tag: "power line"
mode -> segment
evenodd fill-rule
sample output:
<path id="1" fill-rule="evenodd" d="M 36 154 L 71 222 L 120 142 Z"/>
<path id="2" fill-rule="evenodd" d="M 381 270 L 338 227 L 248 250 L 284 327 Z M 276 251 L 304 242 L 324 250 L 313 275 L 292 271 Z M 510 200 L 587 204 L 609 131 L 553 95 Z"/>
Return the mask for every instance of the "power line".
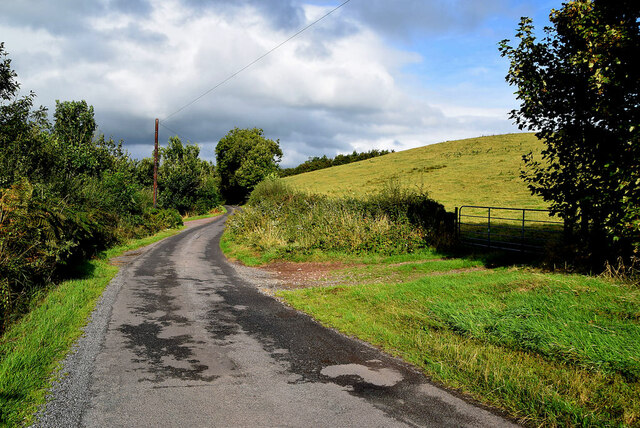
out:
<path id="1" fill-rule="evenodd" d="M 182 139 L 180 140 L 189 140 L 180 135 L 180 133 L 169 127 L 163 124 L 162 121 L 159 121 L 159 125 L 166 129 L 167 130 L 173 133 L 180 138 Z"/>
<path id="2" fill-rule="evenodd" d="M 342 3 L 321 17 L 300 30 L 273 48 L 253 61 L 232 74 L 228 77 L 217 84 L 178 109 L 161 120 L 160 123 L 167 120 L 171 117 L 175 115 L 196 102 L 211 92 L 215 90 L 247 69 L 263 59 L 270 54 L 314 25 L 321 21 L 345 5 L 352 0 L 347 0 Z"/>

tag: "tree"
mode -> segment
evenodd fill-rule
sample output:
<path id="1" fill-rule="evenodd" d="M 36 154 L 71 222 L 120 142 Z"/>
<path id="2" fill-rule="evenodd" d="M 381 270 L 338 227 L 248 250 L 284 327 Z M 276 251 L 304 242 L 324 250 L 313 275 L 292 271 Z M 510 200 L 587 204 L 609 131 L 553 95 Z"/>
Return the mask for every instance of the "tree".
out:
<path id="1" fill-rule="evenodd" d="M 600 262 L 607 256 L 628 253 L 634 243 L 638 251 L 639 234 L 640 174 L 639 110 L 640 68 L 636 63 L 640 57 L 639 2 L 632 0 L 607 1 L 603 0 L 580 0 L 563 3 L 561 10 L 551 10 L 550 19 L 552 26 L 544 29 L 545 35 L 541 42 L 536 40 L 531 19 L 522 17 L 516 36 L 520 41 L 517 47 L 511 47 L 506 39 L 500 43 L 501 54 L 512 61 L 505 80 L 516 87 L 520 108 L 510 113 L 520 129 L 532 130 L 546 143 L 540 160 L 530 154 L 524 156 L 525 166 L 522 175 L 532 192 L 550 203 L 551 211 L 565 220 L 568 234 L 583 247 L 592 262 Z"/>
<path id="2" fill-rule="evenodd" d="M 56 148 L 63 163 L 60 167 L 67 177 L 83 174 L 94 174 L 101 169 L 97 148 L 93 141 L 94 133 L 97 127 L 94 117 L 94 109 L 84 101 L 67 101 L 61 102 L 56 99 L 56 107 L 54 117 L 53 135 L 56 139 Z"/>
<path id="3" fill-rule="evenodd" d="M 200 148 L 195 144 L 188 144 L 184 145 L 178 137 L 171 137 L 166 148 L 161 148 L 160 155 L 162 161 L 158 173 L 159 201 L 160 206 L 164 208 L 176 208 L 182 215 L 191 212 L 202 214 L 219 205 L 221 201 L 212 178 L 213 174 L 213 168 L 209 163 L 199 158 Z"/>
<path id="4" fill-rule="evenodd" d="M 0 189 L 9 187 L 22 177 L 44 177 L 50 160 L 48 154 L 48 136 L 45 131 L 50 126 L 45 108 L 33 109 L 35 94 L 32 92 L 18 99 L 19 84 L 16 73 L 11 68 L 11 62 L 4 48 L 4 43 L 0 43 Z"/>
<path id="5" fill-rule="evenodd" d="M 54 115 L 54 134 L 60 139 L 74 146 L 85 146 L 91 143 L 94 133 L 97 127 L 94 117 L 94 111 L 93 106 L 89 106 L 84 100 L 80 101 L 67 101 L 61 102 L 56 99 L 56 109 Z"/>
<path id="6" fill-rule="evenodd" d="M 251 129 L 243 129 L 235 128 L 220 140 L 216 147 L 217 168 L 220 179 L 220 190 L 223 196 L 228 202 L 235 203 L 244 201 L 256 185 L 268 175 L 277 173 L 278 165 L 282 157 L 282 152 L 279 146 L 279 140 L 274 141 L 264 137 L 262 129 L 255 128 Z"/>
<path id="7" fill-rule="evenodd" d="M 10 68 L 11 60 L 6 56 L 8 56 L 4 48 L 4 42 L 0 42 L 0 100 L 7 101 L 13 98 L 19 88 L 19 85 L 16 80 L 17 74 Z"/>

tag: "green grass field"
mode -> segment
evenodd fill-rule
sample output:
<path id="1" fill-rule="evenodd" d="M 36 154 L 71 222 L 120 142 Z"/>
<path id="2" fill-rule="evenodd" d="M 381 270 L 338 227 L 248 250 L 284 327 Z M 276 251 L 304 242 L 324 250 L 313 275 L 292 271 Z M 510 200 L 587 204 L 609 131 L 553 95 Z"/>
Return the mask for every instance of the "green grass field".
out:
<path id="1" fill-rule="evenodd" d="M 299 189 L 310 192 L 339 196 L 343 195 L 358 196 L 380 190 L 389 180 L 394 180 L 405 186 L 422 186 L 430 196 L 451 211 L 457 206 L 467 205 L 497 206 L 527 208 L 546 208 L 545 203 L 539 198 L 532 196 L 519 175 L 523 166 L 522 155 L 531 152 L 538 155 L 544 146 L 532 133 L 517 133 L 445 142 L 394 153 L 371 159 L 285 178 L 284 180 Z"/>

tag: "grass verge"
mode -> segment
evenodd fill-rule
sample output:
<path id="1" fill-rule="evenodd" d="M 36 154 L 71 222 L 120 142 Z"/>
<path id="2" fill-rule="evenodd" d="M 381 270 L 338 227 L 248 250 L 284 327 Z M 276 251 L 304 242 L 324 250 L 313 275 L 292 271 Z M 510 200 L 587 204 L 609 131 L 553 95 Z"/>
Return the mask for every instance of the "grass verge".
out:
<path id="1" fill-rule="evenodd" d="M 640 293 L 638 289 L 595 278 L 540 273 L 521 269 L 497 269 L 433 276 L 426 275 L 417 280 L 390 284 L 364 283 L 350 286 L 322 287 L 278 292 L 279 296 L 294 307 L 308 313 L 324 324 L 369 342 L 422 368 L 429 377 L 451 388 L 457 389 L 487 404 L 504 409 L 522 422 L 532 425 L 559 426 L 640 426 L 640 360 Z M 401 269 L 412 270 L 412 264 L 405 264 Z"/>
<path id="2" fill-rule="evenodd" d="M 225 207 L 223 206 L 219 206 L 210 212 L 206 214 L 196 216 L 188 217 L 183 217 L 183 221 L 186 222 L 208 218 L 215 217 L 226 213 L 227 211 Z"/>
<path id="3" fill-rule="evenodd" d="M 321 252 L 284 255 L 287 261 L 337 261 L 346 266 L 327 276 L 332 286 L 318 282 L 319 287 L 279 291 L 277 295 L 294 307 L 311 315 L 324 324 L 366 341 L 421 368 L 428 377 L 450 388 L 454 388 L 488 405 L 500 408 L 527 425 L 538 426 L 640 426 L 640 288 L 607 279 L 578 275 L 553 274 L 519 267 L 487 268 L 481 260 L 445 257 L 429 248 L 412 254 L 385 256 L 374 254 L 348 254 Z M 247 245 L 233 240 L 233 234 L 225 233 L 221 246 L 226 255 L 254 266 L 277 260 L 276 253 L 260 252 Z"/>
<path id="4" fill-rule="evenodd" d="M 79 268 L 82 274 L 80 279 L 68 280 L 42 291 L 34 298 L 30 312 L 7 330 L 0 340 L 0 426 L 28 425 L 32 420 L 37 407 L 45 402 L 45 395 L 51 383 L 51 377 L 75 340 L 81 335 L 84 326 L 98 299 L 109 282 L 118 273 L 118 268 L 109 264 L 109 259 L 130 250 L 145 246 L 178 233 L 181 229 L 164 230 L 150 237 L 132 241 L 104 252 L 97 258 L 86 262 Z"/>

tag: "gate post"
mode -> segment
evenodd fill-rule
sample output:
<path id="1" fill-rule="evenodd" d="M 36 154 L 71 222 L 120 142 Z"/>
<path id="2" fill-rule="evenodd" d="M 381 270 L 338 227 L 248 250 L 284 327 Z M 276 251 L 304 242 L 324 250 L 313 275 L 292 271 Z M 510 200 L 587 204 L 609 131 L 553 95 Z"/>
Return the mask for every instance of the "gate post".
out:
<path id="1" fill-rule="evenodd" d="M 522 219 L 521 238 L 521 253 L 524 253 L 525 233 L 525 209 L 523 209 L 522 212 Z"/>
<path id="2" fill-rule="evenodd" d="M 488 207 L 488 249 L 492 248 L 491 247 L 491 227 L 490 223 L 491 217 L 491 207 Z"/>
<path id="3" fill-rule="evenodd" d="M 454 230 L 456 240 L 459 240 L 460 235 L 459 224 L 459 208 L 457 207 L 455 207 L 455 211 Z"/>

